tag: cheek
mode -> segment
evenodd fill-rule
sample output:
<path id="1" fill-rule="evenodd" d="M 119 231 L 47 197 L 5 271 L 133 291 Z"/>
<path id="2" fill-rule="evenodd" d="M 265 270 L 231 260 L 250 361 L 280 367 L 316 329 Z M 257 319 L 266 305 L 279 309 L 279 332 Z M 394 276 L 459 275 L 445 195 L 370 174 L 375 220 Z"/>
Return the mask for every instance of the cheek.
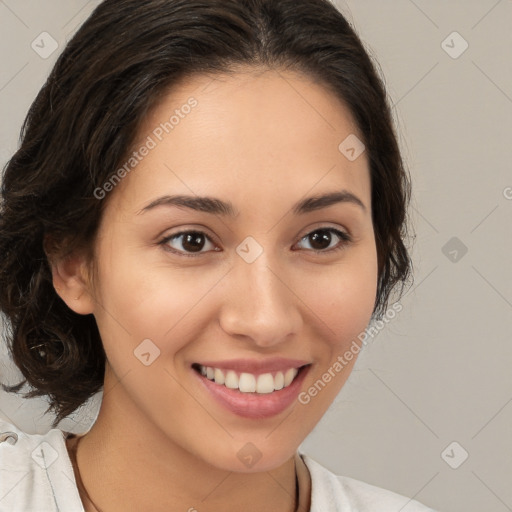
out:
<path id="1" fill-rule="evenodd" d="M 358 253 L 323 272 L 319 273 L 317 278 L 312 282 L 305 283 L 302 295 L 316 317 L 316 325 L 323 326 L 321 336 L 327 349 L 331 351 L 330 357 L 334 357 L 362 333 L 369 323 L 374 307 L 377 289 L 377 272 L 376 253 L 370 248 L 366 253 Z"/>
<path id="2" fill-rule="evenodd" d="M 350 261 L 346 260 L 333 268 L 331 273 L 321 273 L 314 286 L 310 286 L 306 296 L 308 305 L 311 309 L 317 329 L 314 334 L 316 341 L 312 349 L 318 366 L 305 383 L 304 390 L 299 396 L 299 402 L 303 408 L 300 421 L 310 431 L 325 412 L 338 394 L 350 375 L 360 352 L 362 336 L 366 329 L 373 313 L 377 289 L 377 273 L 376 252 L 369 251 Z"/>
<path id="3" fill-rule="evenodd" d="M 201 330 L 208 319 L 204 312 L 204 305 L 219 279 L 218 273 L 212 272 L 207 273 L 198 268 L 182 268 L 162 263 L 162 259 L 150 256 L 145 259 L 140 255 L 140 249 L 119 248 L 119 241 L 114 240 L 107 245 L 111 253 L 103 258 L 98 270 L 97 307 L 95 313 L 96 319 L 107 354 L 111 363 L 120 362 L 124 365 L 132 363 L 133 351 L 143 340 L 150 339 L 156 344 L 162 354 L 171 356 L 180 350 Z"/>

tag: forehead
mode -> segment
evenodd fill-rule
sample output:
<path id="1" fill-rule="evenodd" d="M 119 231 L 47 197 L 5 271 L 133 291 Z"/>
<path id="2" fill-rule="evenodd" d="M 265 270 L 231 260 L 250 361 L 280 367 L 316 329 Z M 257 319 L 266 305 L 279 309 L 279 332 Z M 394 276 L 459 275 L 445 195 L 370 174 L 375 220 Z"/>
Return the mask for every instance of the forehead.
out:
<path id="1" fill-rule="evenodd" d="M 242 69 L 232 74 L 194 75 L 172 87 L 141 123 L 134 150 L 146 145 L 151 147 L 117 188 L 116 194 L 131 210 L 158 193 L 205 193 L 222 196 L 224 191 L 242 200 L 259 194 L 269 200 L 268 193 L 302 195 L 315 188 L 339 187 L 356 189 L 360 195 L 369 195 L 369 174 L 365 152 L 352 162 L 341 152 L 339 146 L 349 136 L 362 137 L 349 109 L 337 96 L 308 76 L 289 71 Z"/>

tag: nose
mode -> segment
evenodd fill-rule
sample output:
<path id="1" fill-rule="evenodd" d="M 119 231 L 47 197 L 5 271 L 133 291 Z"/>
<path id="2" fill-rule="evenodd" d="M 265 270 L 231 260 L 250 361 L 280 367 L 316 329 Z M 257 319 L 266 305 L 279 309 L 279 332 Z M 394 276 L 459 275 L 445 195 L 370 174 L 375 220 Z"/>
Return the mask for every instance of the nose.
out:
<path id="1" fill-rule="evenodd" d="M 219 322 L 224 331 L 230 336 L 243 338 L 260 347 L 270 347 L 291 339 L 300 332 L 302 321 L 299 307 L 301 300 L 294 292 L 293 287 L 287 278 L 288 273 L 268 261 L 264 253 L 255 261 L 249 264 L 241 259 L 237 261 L 227 277 L 229 282 L 224 297 L 223 305 L 220 312 Z"/>

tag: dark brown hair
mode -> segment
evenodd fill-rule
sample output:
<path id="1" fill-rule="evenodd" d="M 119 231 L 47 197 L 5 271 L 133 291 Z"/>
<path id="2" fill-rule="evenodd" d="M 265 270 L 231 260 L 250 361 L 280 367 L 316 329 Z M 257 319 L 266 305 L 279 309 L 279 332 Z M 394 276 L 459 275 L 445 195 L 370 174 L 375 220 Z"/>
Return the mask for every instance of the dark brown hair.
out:
<path id="1" fill-rule="evenodd" d="M 46 236 L 55 241 L 51 254 L 60 255 L 85 247 L 92 256 L 96 232 L 108 196 L 100 202 L 93 193 L 113 175 L 136 140 L 138 129 L 148 112 L 178 80 L 200 73 L 232 72 L 238 65 L 286 69 L 301 72 L 319 81 L 348 106 L 359 128 L 369 159 L 372 188 L 372 211 L 379 266 L 378 286 L 373 318 L 381 318 L 387 308 L 391 291 L 401 283 L 400 294 L 411 273 L 411 262 L 405 244 L 410 183 L 399 150 L 384 85 L 362 43 L 342 14 L 327 0 L 107 0 L 100 4 L 68 43 L 30 109 L 22 127 L 20 147 L 4 169 L 1 193 L 0 226 L 0 309 L 5 315 L 6 339 L 13 359 L 26 380 L 5 390 L 18 392 L 27 381 L 32 389 L 25 397 L 49 396 L 50 409 L 56 413 L 55 426 L 102 388 L 105 368 L 105 355 L 94 315 L 77 315 L 56 295 L 44 242 Z"/>

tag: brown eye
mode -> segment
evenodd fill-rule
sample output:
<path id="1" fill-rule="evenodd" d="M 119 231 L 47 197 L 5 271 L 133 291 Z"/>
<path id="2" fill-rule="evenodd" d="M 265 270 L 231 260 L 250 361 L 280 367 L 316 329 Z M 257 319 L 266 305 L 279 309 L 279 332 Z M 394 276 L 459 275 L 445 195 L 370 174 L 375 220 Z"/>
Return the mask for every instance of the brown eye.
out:
<path id="1" fill-rule="evenodd" d="M 209 237 L 204 233 L 200 231 L 183 231 L 185 232 L 180 232 L 167 237 L 160 242 L 160 244 L 165 246 L 169 251 L 181 254 L 185 256 L 194 256 L 208 251 L 201 251 L 208 243 L 212 243 Z"/>
<path id="2" fill-rule="evenodd" d="M 301 239 L 301 241 L 310 241 L 311 250 L 315 252 L 329 252 L 343 248 L 351 241 L 351 237 L 346 233 L 334 228 L 320 228 L 308 234 Z M 336 242 L 337 239 L 342 241 L 340 241 L 332 247 L 330 247 L 332 242 Z"/>

